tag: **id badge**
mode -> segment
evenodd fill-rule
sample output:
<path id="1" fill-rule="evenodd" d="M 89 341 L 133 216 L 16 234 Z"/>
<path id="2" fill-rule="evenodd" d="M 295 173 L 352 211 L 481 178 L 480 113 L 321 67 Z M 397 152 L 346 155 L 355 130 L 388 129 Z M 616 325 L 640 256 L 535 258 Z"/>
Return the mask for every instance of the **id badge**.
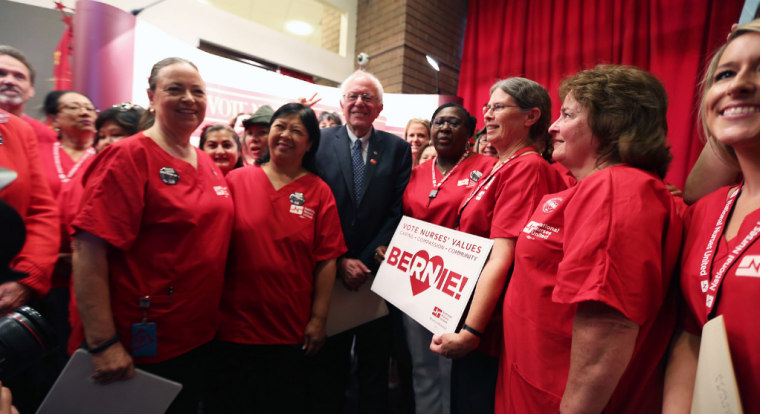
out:
<path id="1" fill-rule="evenodd" d="M 131 355 L 137 357 L 142 357 L 157 356 L 157 330 L 156 323 L 152 322 L 146 322 L 144 323 L 136 323 L 132 325 L 131 346 Z"/>

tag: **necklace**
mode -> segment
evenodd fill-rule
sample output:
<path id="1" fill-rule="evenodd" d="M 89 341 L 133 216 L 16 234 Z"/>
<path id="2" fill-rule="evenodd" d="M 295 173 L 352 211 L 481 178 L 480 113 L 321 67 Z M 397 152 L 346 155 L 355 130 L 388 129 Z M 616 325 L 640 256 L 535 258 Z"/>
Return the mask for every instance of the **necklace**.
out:
<path id="1" fill-rule="evenodd" d="M 435 171 L 435 166 L 438 162 L 438 158 L 437 156 L 432 164 L 431 162 L 432 189 L 429 195 L 429 203 L 436 197 L 438 193 L 440 188 L 444 183 L 457 168 L 471 153 L 469 150 L 465 150 L 465 151 L 455 165 L 448 171 L 444 174 L 442 179 L 440 183 L 437 182 Z"/>
<path id="2" fill-rule="evenodd" d="M 498 162 L 493 168 L 487 177 L 484 179 L 479 180 L 478 185 L 473 190 L 468 197 L 460 206 L 454 228 L 458 229 L 463 211 L 475 196 L 479 201 L 481 196 L 490 188 L 491 183 L 497 172 L 498 172 L 512 160 L 518 157 L 532 153 L 537 153 L 534 147 L 528 146 L 519 150 L 503 161 Z"/>
<path id="3" fill-rule="evenodd" d="M 60 151 L 63 147 L 59 142 L 55 142 L 53 146 L 53 156 L 57 174 L 60 180 L 64 183 L 68 182 L 74 175 L 84 162 L 88 158 L 95 154 L 94 148 L 90 147 L 85 152 L 70 170 L 65 174 L 61 161 Z"/>

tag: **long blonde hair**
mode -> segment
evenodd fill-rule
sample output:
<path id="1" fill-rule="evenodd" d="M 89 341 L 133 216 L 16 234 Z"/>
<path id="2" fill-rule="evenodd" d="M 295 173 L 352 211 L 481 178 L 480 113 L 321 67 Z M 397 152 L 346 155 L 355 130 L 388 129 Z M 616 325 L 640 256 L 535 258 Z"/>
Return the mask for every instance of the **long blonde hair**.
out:
<path id="1" fill-rule="evenodd" d="M 728 41 L 717 50 L 713 56 L 708 66 L 701 83 L 701 97 L 699 111 L 699 118 L 702 129 L 702 138 L 709 141 L 719 157 L 729 164 L 738 167 L 736 156 L 733 148 L 725 145 L 716 140 L 710 131 L 706 122 L 706 95 L 715 82 L 715 75 L 721 58 L 730 43 L 737 38 L 747 33 L 760 33 L 760 19 L 756 19 L 733 30 L 729 36 Z"/>

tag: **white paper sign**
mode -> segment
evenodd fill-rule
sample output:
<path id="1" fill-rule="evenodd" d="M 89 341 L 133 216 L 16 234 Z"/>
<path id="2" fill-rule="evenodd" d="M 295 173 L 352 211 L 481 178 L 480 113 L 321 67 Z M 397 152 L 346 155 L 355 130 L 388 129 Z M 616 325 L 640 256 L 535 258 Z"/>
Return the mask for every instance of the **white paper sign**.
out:
<path id="1" fill-rule="evenodd" d="M 435 334 L 450 333 L 455 331 L 472 294 L 478 278 L 493 245 L 492 240 L 453 230 L 419 220 L 404 216 L 396 230 L 372 286 L 372 290 L 414 319 Z"/>
<path id="2" fill-rule="evenodd" d="M 743 410 L 731 358 L 729 345 L 723 315 L 718 315 L 703 326 L 691 412 L 693 414 L 710 414 L 714 413 L 735 414 L 742 414 Z"/>

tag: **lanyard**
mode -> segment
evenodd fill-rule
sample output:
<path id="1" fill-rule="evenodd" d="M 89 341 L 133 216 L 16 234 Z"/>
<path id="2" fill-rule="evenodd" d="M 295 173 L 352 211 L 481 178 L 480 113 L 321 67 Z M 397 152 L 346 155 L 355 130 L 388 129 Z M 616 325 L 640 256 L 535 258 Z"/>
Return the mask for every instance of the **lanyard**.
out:
<path id="1" fill-rule="evenodd" d="M 722 235 L 725 227 L 727 215 L 732 209 L 737 198 L 741 191 L 741 186 L 728 198 L 725 206 L 718 219 L 704 252 L 699 269 L 701 291 L 706 294 L 705 303 L 709 320 L 714 314 L 714 308 L 726 272 L 752 243 L 760 232 L 760 221 L 754 227 L 734 249 L 730 251 L 724 262 L 718 268 L 710 281 L 710 274 L 713 268 L 714 252 L 717 250 L 716 241 L 719 235 Z"/>
<path id="2" fill-rule="evenodd" d="M 512 160 L 518 157 L 526 154 L 530 152 L 536 153 L 536 150 L 531 145 L 520 150 L 502 162 L 500 162 L 494 167 L 486 178 L 481 180 L 468 197 L 462 204 L 459 209 L 454 229 L 458 229 L 462 213 L 473 197 L 481 193 L 481 189 L 485 193 L 490 187 L 491 182 L 497 173 Z"/>
<path id="3" fill-rule="evenodd" d="M 74 175 L 84 162 L 87 159 L 91 156 L 95 154 L 95 150 L 91 147 L 87 149 L 85 153 L 81 156 L 79 160 L 71 169 L 67 175 L 64 171 L 61 161 L 60 150 L 62 148 L 60 142 L 55 142 L 53 146 L 53 153 L 54 161 L 57 173 L 60 180 L 64 183 L 68 182 Z"/>
<path id="4" fill-rule="evenodd" d="M 438 193 L 440 188 L 444 183 L 453 173 L 459 166 L 471 153 L 470 153 L 469 149 L 464 151 L 464 152 L 458 161 L 451 170 L 448 171 L 443 177 L 440 183 L 437 182 L 436 176 L 435 165 L 437 161 L 438 156 L 431 164 L 432 185 L 432 189 L 429 195 L 429 205 L 432 200 L 436 197 Z"/>

